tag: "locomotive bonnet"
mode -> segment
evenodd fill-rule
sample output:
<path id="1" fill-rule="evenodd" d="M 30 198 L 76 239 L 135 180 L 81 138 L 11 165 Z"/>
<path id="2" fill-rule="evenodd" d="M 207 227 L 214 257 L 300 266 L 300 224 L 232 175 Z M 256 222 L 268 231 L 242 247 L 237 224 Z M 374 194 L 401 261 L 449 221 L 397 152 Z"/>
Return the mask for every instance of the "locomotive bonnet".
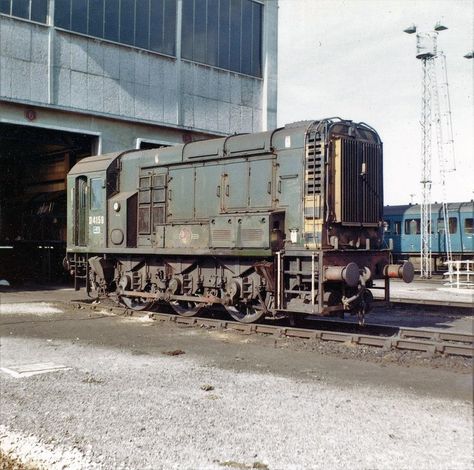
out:
<path id="1" fill-rule="evenodd" d="M 167 308 L 181 315 L 196 315 L 203 309 L 224 309 L 238 321 L 253 322 L 263 317 L 278 318 L 300 314 L 328 315 L 346 311 L 363 316 L 373 300 L 371 290 L 376 279 L 384 279 L 385 301 L 389 300 L 389 277 L 397 277 L 411 283 L 414 268 L 410 263 L 390 265 L 390 251 L 383 246 L 383 145 L 376 131 L 366 124 L 333 118 L 291 124 L 273 131 L 251 134 L 242 134 L 150 150 L 133 150 L 86 158 L 75 165 L 68 175 L 68 233 L 66 265 L 74 277 L 76 288 L 84 281 L 88 292 L 94 291 L 99 296 L 113 296 L 128 308 L 137 309 Z"/>

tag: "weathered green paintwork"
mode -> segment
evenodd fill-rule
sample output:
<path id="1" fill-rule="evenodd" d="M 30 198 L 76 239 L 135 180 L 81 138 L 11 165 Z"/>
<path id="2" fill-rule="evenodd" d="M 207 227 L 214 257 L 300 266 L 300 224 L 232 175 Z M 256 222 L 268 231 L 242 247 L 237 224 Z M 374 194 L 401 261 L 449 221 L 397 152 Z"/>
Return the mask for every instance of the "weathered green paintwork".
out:
<path id="1" fill-rule="evenodd" d="M 300 236 L 291 248 L 298 249 L 304 247 L 301 235 L 304 231 L 305 141 L 308 122 L 292 125 L 274 131 L 248 135 L 234 135 L 228 137 L 145 151 L 138 150 L 87 158 L 76 164 L 68 176 L 68 252 L 109 253 L 205 253 L 241 255 L 255 253 L 265 256 L 272 253 L 270 241 L 274 224 L 281 220 L 280 228 L 286 241 L 290 241 L 290 231 L 297 230 Z M 92 178 L 104 178 L 104 204 L 97 210 L 91 209 L 89 193 L 87 242 L 84 246 L 78 246 L 75 240 L 75 221 L 77 217 L 77 177 L 87 177 L 89 189 Z M 139 192 L 140 180 L 147 188 L 157 175 L 166 175 L 165 203 L 160 203 L 164 211 L 164 223 L 151 221 L 148 233 L 136 233 L 140 213 L 153 212 L 152 199 L 159 189 L 150 189 L 148 197 L 145 190 Z M 110 185 L 110 180 L 116 168 L 118 173 L 118 187 L 116 192 Z M 272 219 L 272 214 L 280 214 L 277 222 Z M 116 202 L 120 205 L 119 211 L 113 210 Z"/>

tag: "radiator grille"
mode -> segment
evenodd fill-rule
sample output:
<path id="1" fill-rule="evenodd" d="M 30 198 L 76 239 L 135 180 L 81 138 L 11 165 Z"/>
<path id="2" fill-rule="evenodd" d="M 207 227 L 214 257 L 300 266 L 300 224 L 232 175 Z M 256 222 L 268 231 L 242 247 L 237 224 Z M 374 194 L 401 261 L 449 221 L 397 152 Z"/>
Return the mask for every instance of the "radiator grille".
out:
<path id="1" fill-rule="evenodd" d="M 353 224 L 366 223 L 377 223 L 382 219 L 383 201 L 383 176 L 382 145 L 349 139 L 341 139 L 341 222 Z"/>

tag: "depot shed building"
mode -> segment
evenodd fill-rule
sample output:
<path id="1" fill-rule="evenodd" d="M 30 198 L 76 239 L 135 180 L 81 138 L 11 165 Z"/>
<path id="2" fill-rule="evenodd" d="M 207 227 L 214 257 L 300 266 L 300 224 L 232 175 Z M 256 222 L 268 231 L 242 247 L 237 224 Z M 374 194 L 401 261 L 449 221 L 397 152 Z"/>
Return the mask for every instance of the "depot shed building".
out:
<path id="1" fill-rule="evenodd" d="M 55 280 L 60 277 L 65 238 L 65 177 L 69 169 L 80 159 L 91 155 L 133 148 L 150 148 L 234 133 L 263 131 L 276 126 L 277 48 L 277 0 L 0 0 L 0 276 L 12 280 Z"/>

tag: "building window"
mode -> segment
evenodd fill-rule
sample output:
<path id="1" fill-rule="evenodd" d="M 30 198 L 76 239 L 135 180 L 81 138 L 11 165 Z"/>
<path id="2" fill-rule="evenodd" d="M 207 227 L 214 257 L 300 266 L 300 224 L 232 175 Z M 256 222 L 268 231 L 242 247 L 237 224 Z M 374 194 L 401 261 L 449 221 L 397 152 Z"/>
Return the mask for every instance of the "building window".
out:
<path id="1" fill-rule="evenodd" d="M 155 141 L 150 141 L 142 140 L 140 139 L 137 143 L 137 148 L 141 149 L 142 150 L 147 150 L 151 149 L 168 147 L 170 145 L 160 143 Z"/>
<path id="2" fill-rule="evenodd" d="M 194 61 L 261 78 L 262 72 L 261 62 L 262 36 L 262 4 L 249 0 L 187 0 L 183 2 L 182 25 L 182 57 Z"/>
<path id="3" fill-rule="evenodd" d="M 55 26 L 68 30 L 161 53 L 169 55 L 175 55 L 176 14 L 176 0 L 55 0 Z"/>
<path id="4" fill-rule="evenodd" d="M 449 230 L 450 234 L 455 234 L 457 231 L 457 218 L 455 217 L 450 217 L 449 220 Z"/>
<path id="5" fill-rule="evenodd" d="M 0 0 L 0 13 L 37 22 L 47 24 L 48 0 Z"/>

